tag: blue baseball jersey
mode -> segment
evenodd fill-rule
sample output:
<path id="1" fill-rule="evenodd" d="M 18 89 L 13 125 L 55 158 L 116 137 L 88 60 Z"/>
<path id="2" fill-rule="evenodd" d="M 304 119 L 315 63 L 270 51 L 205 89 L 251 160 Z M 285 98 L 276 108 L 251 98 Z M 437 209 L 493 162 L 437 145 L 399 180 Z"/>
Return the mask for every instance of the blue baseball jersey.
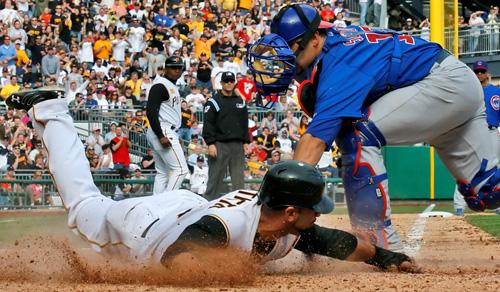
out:
<path id="1" fill-rule="evenodd" d="M 371 104 L 389 91 L 416 83 L 427 76 L 442 49 L 438 44 L 429 42 L 420 38 L 385 30 L 370 30 L 364 27 L 354 26 L 344 28 L 334 28 L 329 30 L 324 44 L 322 53 L 316 60 L 318 77 L 313 77 L 316 84 L 316 96 L 315 111 L 307 132 L 324 141 L 329 149 L 338 133 L 344 118 L 362 118 L 362 108 Z"/>
<path id="2" fill-rule="evenodd" d="M 483 87 L 484 95 L 486 110 L 487 120 L 488 126 L 497 127 L 498 129 L 500 122 L 500 87 L 495 86 L 491 84 L 487 85 L 489 86 Z"/>

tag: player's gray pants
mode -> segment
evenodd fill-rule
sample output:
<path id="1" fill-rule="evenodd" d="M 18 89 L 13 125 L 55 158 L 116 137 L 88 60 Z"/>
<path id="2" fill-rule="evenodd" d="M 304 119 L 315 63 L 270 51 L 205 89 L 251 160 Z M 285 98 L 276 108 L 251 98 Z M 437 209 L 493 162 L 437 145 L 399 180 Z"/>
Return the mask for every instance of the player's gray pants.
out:
<path id="1" fill-rule="evenodd" d="M 498 164 L 497 149 L 497 141 L 488 131 L 485 118 L 485 109 L 483 99 L 483 91 L 474 73 L 463 63 L 452 57 L 448 57 L 440 64 L 436 64 L 426 78 L 410 86 L 395 90 L 383 96 L 371 105 L 369 118 L 382 133 L 388 145 L 411 145 L 422 142 L 426 142 L 434 146 L 441 159 L 455 178 L 465 181 L 470 181 L 479 170 L 482 159 L 488 159 L 487 170 Z M 368 223 L 373 226 L 370 230 L 378 230 L 390 218 L 389 193 L 387 180 L 382 180 L 379 185 L 381 197 L 387 197 L 387 202 L 381 210 L 373 210 L 374 214 L 385 210 L 385 217 L 381 215 L 377 222 L 368 222 L 361 220 L 366 214 L 351 214 L 351 222 L 354 228 L 365 229 Z M 368 163 L 373 170 L 373 177 L 386 174 L 380 148 L 363 146 L 360 154 L 359 163 Z M 393 250 L 401 249 L 401 243 L 398 235 L 390 225 L 385 227 L 381 236 L 377 236 L 378 244 Z M 353 208 L 360 209 L 360 205 Z"/>
<path id="2" fill-rule="evenodd" d="M 147 133 L 147 139 L 153 150 L 153 155 L 155 163 L 155 168 L 157 172 L 155 178 L 153 194 L 157 195 L 172 190 L 179 189 L 184 179 L 188 173 L 188 169 L 186 161 L 177 133 L 169 130 L 164 132 L 164 135 L 169 138 L 172 147 L 165 148 L 161 145 L 157 136 L 150 128 Z"/>
<path id="3" fill-rule="evenodd" d="M 497 141 L 487 127 L 485 116 L 485 108 L 483 98 L 483 90 L 475 75 L 469 67 L 453 57 L 448 57 L 439 65 L 435 65 L 427 77 L 413 85 L 390 92 L 375 102 L 370 108 L 372 113 L 370 118 L 384 135 L 388 145 L 410 145 L 421 142 L 426 142 L 434 146 L 441 159 L 455 178 L 469 182 L 479 170 L 482 159 L 488 159 L 487 169 L 498 165 L 497 148 Z"/>
<path id="4" fill-rule="evenodd" d="M 228 166 L 232 185 L 232 190 L 242 189 L 244 186 L 244 172 L 245 162 L 243 142 L 235 141 L 230 142 L 216 142 L 217 157 L 215 158 L 209 156 L 208 159 L 209 171 L 207 189 L 204 196 L 209 201 L 217 198 L 221 196 L 224 190 L 224 185 L 223 180 L 227 172 Z"/>
<path id="5" fill-rule="evenodd" d="M 463 196 L 458 190 L 458 186 L 456 186 L 454 192 L 453 198 L 454 204 L 454 210 L 460 209 L 464 210 L 468 206 L 467 205 Z M 497 129 L 490 129 L 489 132 L 493 139 L 497 140 L 497 157 L 500 158 L 500 134 Z"/>

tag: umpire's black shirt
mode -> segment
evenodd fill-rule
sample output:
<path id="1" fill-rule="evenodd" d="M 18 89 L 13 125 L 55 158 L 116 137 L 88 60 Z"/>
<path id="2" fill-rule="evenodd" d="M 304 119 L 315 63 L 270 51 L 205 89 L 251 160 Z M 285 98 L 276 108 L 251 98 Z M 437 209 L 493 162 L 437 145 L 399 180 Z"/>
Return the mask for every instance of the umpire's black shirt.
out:
<path id="1" fill-rule="evenodd" d="M 233 94 L 232 96 L 225 96 L 218 92 L 214 97 L 207 102 L 204 109 L 203 138 L 208 145 L 215 144 L 215 142 L 221 142 L 240 141 L 244 143 L 249 143 L 248 118 L 248 110 L 246 105 L 241 98 Z"/>

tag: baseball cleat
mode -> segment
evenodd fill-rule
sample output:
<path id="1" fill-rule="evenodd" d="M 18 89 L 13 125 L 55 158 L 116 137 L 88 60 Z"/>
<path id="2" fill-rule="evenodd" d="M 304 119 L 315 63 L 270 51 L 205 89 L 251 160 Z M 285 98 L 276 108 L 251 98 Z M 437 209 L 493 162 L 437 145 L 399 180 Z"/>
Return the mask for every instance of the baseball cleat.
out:
<path id="1" fill-rule="evenodd" d="M 6 104 L 10 107 L 17 109 L 22 109 L 27 111 L 32 108 L 33 105 L 39 103 L 43 101 L 54 99 L 60 99 L 64 98 L 64 90 L 58 87 L 45 87 L 38 89 L 25 91 L 14 93 L 8 96 L 6 100 Z"/>

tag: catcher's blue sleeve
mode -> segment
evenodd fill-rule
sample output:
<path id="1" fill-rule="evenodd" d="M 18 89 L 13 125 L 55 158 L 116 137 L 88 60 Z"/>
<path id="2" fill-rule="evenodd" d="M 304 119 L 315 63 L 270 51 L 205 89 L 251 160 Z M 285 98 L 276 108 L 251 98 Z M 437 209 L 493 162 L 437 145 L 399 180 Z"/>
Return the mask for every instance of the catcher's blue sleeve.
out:
<path id="1" fill-rule="evenodd" d="M 344 118 L 362 118 L 360 107 L 361 109 L 365 97 L 373 86 L 375 81 L 373 77 L 366 74 L 361 71 L 356 67 L 346 64 L 342 61 L 330 60 L 330 56 L 326 56 L 322 61 L 323 62 L 322 69 L 319 76 L 319 82 L 316 94 L 316 100 L 314 117 L 308 127 L 307 132 L 325 142 L 328 150 L 331 146 L 339 131 Z M 353 79 L 352 76 L 358 76 Z"/>
<path id="2" fill-rule="evenodd" d="M 333 29 L 329 31 L 323 49 L 322 55 L 318 58 L 319 78 L 317 78 L 315 111 L 307 132 L 314 136 L 323 140 L 329 149 L 337 135 L 343 120 L 347 118 L 362 118 L 361 108 L 369 105 L 388 92 L 395 89 L 410 85 L 424 78 L 429 72 L 442 48 L 437 44 L 428 42 L 421 39 L 386 31 L 372 31 L 361 27 L 353 26 L 342 29 Z"/>

